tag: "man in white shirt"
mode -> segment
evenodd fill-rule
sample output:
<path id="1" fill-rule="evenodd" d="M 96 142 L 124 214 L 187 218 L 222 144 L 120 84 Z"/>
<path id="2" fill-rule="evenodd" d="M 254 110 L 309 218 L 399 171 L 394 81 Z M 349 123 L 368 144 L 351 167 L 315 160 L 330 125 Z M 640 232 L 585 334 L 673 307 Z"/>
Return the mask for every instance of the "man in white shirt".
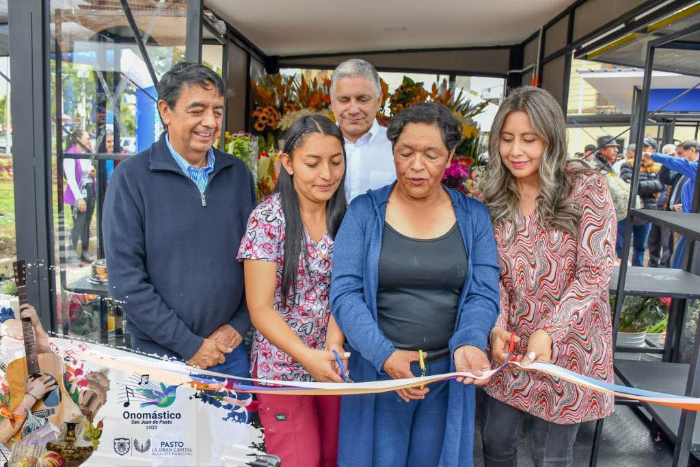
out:
<path id="1" fill-rule="evenodd" d="M 386 135 L 386 129 L 378 124 L 376 117 L 381 101 L 381 86 L 378 73 L 370 63 L 360 59 L 351 59 L 341 63 L 333 72 L 331 84 L 331 109 L 345 139 L 346 158 L 346 194 L 349 201 L 370 189 L 376 189 L 391 183 L 396 179 L 395 169 L 391 144 Z"/>

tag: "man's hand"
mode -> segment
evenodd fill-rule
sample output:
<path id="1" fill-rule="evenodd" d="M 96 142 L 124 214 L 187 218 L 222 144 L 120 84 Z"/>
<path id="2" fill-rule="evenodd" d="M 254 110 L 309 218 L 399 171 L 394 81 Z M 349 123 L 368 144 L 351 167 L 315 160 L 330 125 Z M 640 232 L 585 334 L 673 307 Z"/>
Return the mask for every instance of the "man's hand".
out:
<path id="1" fill-rule="evenodd" d="M 510 356 L 509 353 L 509 346 L 511 333 L 501 328 L 494 327 L 490 335 L 491 351 L 491 357 L 496 364 L 500 366 L 505 363 Z M 517 345 L 520 341 L 520 337 L 514 335 L 514 341 Z"/>
<path id="2" fill-rule="evenodd" d="M 218 342 L 231 349 L 229 352 L 234 350 L 243 340 L 243 337 L 229 324 L 225 324 L 221 326 L 208 337 Z"/>
<path id="3" fill-rule="evenodd" d="M 211 367 L 217 364 L 221 364 L 225 362 L 225 354 L 231 352 L 232 350 L 223 344 L 211 338 L 205 338 L 201 346 L 195 355 L 191 359 L 187 361 L 187 364 L 193 367 L 204 369 Z"/>
<path id="4" fill-rule="evenodd" d="M 395 350 L 385 362 L 383 366 L 384 371 L 393 379 L 412 378 L 416 376 L 411 372 L 410 365 L 413 362 L 417 362 L 420 358 L 418 352 L 398 350 Z M 413 388 L 403 389 L 397 390 L 399 397 L 406 402 L 410 402 L 410 400 L 417 400 L 424 399 L 426 394 L 430 391 L 427 387 L 420 389 L 415 387 Z M 424 358 L 428 355 L 424 352 Z"/>
<path id="5" fill-rule="evenodd" d="M 465 345 L 456 349 L 454 353 L 454 359 L 456 371 L 461 372 L 468 372 L 480 377 L 483 372 L 491 369 L 491 365 L 485 353 L 475 346 Z M 490 380 L 490 378 L 476 380 L 472 378 L 466 378 L 460 377 L 456 380 L 465 384 L 474 384 L 480 386 L 486 385 Z"/>
<path id="6" fill-rule="evenodd" d="M 541 329 L 537 329 L 530 337 L 526 356 L 522 358 L 521 363 L 524 366 L 528 366 L 534 362 L 550 362 L 552 355 L 552 340 L 548 333 Z"/>
<path id="7" fill-rule="evenodd" d="M 87 207 L 86 203 L 84 199 L 79 199 L 81 200 L 78 200 L 76 205 L 79 211 L 81 212 L 85 212 L 87 208 Z"/>

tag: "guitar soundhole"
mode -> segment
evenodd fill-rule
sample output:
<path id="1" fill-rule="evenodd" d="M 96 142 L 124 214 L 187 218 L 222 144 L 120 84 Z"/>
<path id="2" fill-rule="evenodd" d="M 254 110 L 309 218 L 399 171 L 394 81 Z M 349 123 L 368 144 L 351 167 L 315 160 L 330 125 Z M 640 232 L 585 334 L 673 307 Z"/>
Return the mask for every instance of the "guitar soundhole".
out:
<path id="1" fill-rule="evenodd" d="M 61 395 L 60 388 L 57 386 L 55 389 L 47 393 L 43 397 L 43 403 L 45 407 L 55 407 L 61 404 Z M 34 375 L 30 376 L 31 379 L 43 376 L 49 376 L 48 386 L 57 384 L 54 376 L 45 372 L 44 374 Z"/>

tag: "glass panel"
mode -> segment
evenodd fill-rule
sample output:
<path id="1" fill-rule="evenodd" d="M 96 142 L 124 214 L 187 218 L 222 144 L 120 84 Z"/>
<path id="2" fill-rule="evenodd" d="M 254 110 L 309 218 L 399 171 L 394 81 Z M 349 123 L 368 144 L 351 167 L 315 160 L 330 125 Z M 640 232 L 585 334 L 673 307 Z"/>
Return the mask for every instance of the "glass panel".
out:
<path id="1" fill-rule="evenodd" d="M 206 44 L 202 46 L 202 63 L 213 70 L 222 77 L 223 75 L 223 55 L 224 47 L 221 45 L 212 45 Z"/>
<path id="2" fill-rule="evenodd" d="M 500 103 L 504 100 L 505 80 L 501 78 L 497 78 L 473 76 L 455 76 L 455 90 L 456 94 L 463 92 L 470 100 L 473 104 L 477 104 L 487 100 L 488 103 L 483 112 L 472 118 L 477 125 L 482 133 L 489 133 Z M 487 146 L 488 142 L 485 138 L 482 142 L 482 146 Z"/>
<path id="3" fill-rule="evenodd" d="M 638 74 L 640 83 L 643 71 L 638 69 L 576 59 L 572 59 L 568 101 L 568 115 L 598 115 L 631 114 L 633 84 L 621 95 L 617 92 L 617 88 L 610 88 L 611 80 L 621 78 L 627 80 L 629 76 Z"/>
<path id="4" fill-rule="evenodd" d="M 10 306 L 15 292 L 14 282 L 10 280 L 12 274 L 12 262 L 16 260 L 16 243 L 14 189 L 12 149 L 12 131 L 10 107 L 11 92 L 10 77 L 8 9 L 7 0 L 0 0 L 0 143 L 0 301 L 0 306 Z"/>
<path id="5" fill-rule="evenodd" d="M 57 301 L 59 330 L 65 333 L 123 345 L 121 330 L 115 330 L 115 310 L 111 303 L 100 265 L 92 262 L 104 257 L 100 228 L 104 193 L 114 167 L 123 159 L 150 146 L 163 131 L 156 107 L 157 94 L 145 58 L 141 54 L 126 16 L 119 5 L 112 2 L 91 2 L 87 9 L 83 0 L 52 0 L 51 7 L 52 56 L 52 119 L 57 128 L 53 128 L 55 221 L 58 284 L 61 297 Z M 175 64 L 185 59 L 186 0 L 138 0 L 128 3 L 158 79 Z M 222 71 L 221 46 L 212 66 Z"/>

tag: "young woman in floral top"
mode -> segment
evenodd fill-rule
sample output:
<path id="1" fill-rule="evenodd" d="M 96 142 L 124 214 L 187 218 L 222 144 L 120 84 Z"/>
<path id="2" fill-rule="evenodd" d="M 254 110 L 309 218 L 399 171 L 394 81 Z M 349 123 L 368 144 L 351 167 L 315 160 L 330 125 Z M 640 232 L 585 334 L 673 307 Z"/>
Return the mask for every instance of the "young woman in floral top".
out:
<path id="1" fill-rule="evenodd" d="M 609 282 L 613 267 L 616 225 L 614 209 L 604 177 L 566 159 L 565 120 L 560 106 L 548 92 L 533 86 L 514 90 L 499 109 L 492 127 L 490 149 L 492 160 L 488 168 L 484 195 L 494 226 L 501 272 L 501 313 L 491 334 L 491 356 L 496 366 L 512 356 L 527 365 L 533 361 L 549 362 L 602 381 L 613 382 L 611 319 L 608 297 Z M 613 410 L 613 397 L 534 372 L 513 370 L 497 374 L 486 388 L 483 428 L 484 457 L 486 466 L 516 466 L 518 439 L 523 420 L 529 414 L 534 416 L 532 454 L 536 466 L 572 464 L 573 446 L 580 423 L 609 416 Z M 508 354 L 511 335 L 516 345 L 515 352 Z"/>
<path id="2" fill-rule="evenodd" d="M 334 238 L 346 209 L 344 184 L 345 156 L 342 135 L 338 127 L 325 117 L 305 116 L 295 122 L 289 130 L 281 159 L 282 167 L 275 194 L 259 205 L 250 216 L 247 230 L 239 249 L 238 260 L 244 262 L 247 301 L 252 322 L 256 329 L 251 352 L 251 373 L 261 379 L 288 381 L 318 381 L 343 382 L 332 350 L 347 359 L 343 349 L 344 337 L 329 312 L 329 292 Z M 264 428 L 267 451 L 280 457 L 284 466 L 336 466 L 340 397 L 288 396 L 259 394 L 260 418 Z"/>

